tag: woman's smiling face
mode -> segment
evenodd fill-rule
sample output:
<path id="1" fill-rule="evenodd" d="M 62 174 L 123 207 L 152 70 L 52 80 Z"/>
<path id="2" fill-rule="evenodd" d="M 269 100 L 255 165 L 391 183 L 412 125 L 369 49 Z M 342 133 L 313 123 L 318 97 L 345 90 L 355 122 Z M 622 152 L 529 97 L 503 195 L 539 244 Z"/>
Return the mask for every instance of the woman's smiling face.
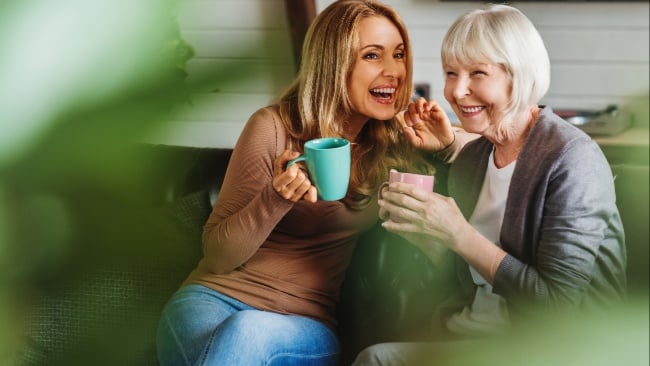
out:
<path id="1" fill-rule="evenodd" d="M 348 91 L 354 114 L 351 118 L 351 122 L 356 121 L 363 123 L 369 119 L 387 120 L 393 117 L 397 112 L 395 106 L 397 92 L 403 84 L 406 73 L 406 47 L 398 29 L 390 20 L 381 16 L 374 16 L 363 19 L 359 24 L 359 50 L 353 65 L 352 71 L 348 79 Z"/>
<path id="2" fill-rule="evenodd" d="M 444 65 L 445 77 L 444 96 L 461 122 L 463 127 L 467 131 L 484 135 L 494 133 L 501 122 L 505 111 L 509 104 L 511 92 L 511 79 L 503 67 L 499 65 L 490 63 L 483 63 L 463 64 L 456 62 Z"/>

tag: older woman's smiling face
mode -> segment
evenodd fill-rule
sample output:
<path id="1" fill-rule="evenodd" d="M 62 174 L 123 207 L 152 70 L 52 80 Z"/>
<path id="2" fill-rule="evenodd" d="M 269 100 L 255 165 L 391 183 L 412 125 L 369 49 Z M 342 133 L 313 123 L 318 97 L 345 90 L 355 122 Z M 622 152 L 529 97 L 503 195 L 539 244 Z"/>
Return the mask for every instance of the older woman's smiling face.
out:
<path id="1" fill-rule="evenodd" d="M 510 100 L 511 90 L 511 79 L 502 66 L 490 63 L 484 63 L 464 64 L 456 62 L 444 65 L 445 77 L 444 95 L 461 122 L 464 129 L 470 132 L 490 135 L 502 121 L 501 120 Z"/>
<path id="2" fill-rule="evenodd" d="M 397 27 L 385 17 L 379 16 L 371 16 L 359 22 L 359 50 L 350 75 L 348 79 L 348 90 L 354 114 L 351 122 L 365 123 L 368 119 L 387 120 L 391 118 L 396 114 L 395 103 L 398 90 L 402 87 L 406 73 L 406 55 L 404 42 Z"/>

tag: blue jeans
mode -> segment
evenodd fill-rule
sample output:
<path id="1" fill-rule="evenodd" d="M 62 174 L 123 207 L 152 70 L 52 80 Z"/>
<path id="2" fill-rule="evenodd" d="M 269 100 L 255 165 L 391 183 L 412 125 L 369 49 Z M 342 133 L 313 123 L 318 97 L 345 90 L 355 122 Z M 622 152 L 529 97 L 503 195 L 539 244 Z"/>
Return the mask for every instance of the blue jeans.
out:
<path id="1" fill-rule="evenodd" d="M 201 285 L 188 285 L 177 291 L 166 305 L 159 323 L 157 335 L 157 349 L 159 361 L 162 366 L 221 365 L 266 365 L 270 366 L 311 365 L 328 366 L 337 364 L 340 348 L 338 340 L 334 332 L 322 323 L 308 317 L 282 314 L 258 310 L 237 300 Z"/>

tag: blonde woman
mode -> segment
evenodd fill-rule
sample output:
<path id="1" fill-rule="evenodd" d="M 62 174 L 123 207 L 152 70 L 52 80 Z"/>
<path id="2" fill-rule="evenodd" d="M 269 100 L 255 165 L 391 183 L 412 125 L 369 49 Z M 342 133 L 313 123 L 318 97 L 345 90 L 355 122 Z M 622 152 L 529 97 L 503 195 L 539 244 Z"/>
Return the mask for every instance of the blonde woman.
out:
<path id="1" fill-rule="evenodd" d="M 335 330 L 337 325 L 335 315 L 340 286 L 359 235 L 378 220 L 376 193 L 379 184 L 386 179 L 390 168 L 431 171 L 404 139 L 396 114 L 406 108 L 412 93 L 412 70 L 411 47 L 406 29 L 394 10 L 378 2 L 357 0 L 335 1 L 318 15 L 306 34 L 299 74 L 293 84 L 277 103 L 259 110 L 250 117 L 236 145 L 217 201 L 204 229 L 203 240 L 204 257 L 164 309 L 158 331 L 158 353 L 161 365 L 336 365 L 340 348 Z M 289 160 L 298 156 L 306 140 L 332 136 L 345 138 L 352 142 L 352 168 L 347 196 L 339 201 L 319 201 L 314 187 L 298 163 L 284 169 Z"/>

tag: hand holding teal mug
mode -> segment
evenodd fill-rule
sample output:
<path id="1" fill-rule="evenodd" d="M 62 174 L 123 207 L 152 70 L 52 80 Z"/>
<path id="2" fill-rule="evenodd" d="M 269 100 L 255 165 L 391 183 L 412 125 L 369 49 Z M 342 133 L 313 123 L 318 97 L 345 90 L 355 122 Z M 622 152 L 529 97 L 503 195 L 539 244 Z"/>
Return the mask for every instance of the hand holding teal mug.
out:
<path id="1" fill-rule="evenodd" d="M 317 188 L 319 199 L 329 201 L 338 200 L 344 198 L 347 192 L 349 182 L 351 161 L 350 148 L 350 142 L 343 138 L 318 138 L 306 142 L 304 146 L 304 154 L 288 162 L 287 167 L 299 161 L 305 161 L 311 181 Z"/>

